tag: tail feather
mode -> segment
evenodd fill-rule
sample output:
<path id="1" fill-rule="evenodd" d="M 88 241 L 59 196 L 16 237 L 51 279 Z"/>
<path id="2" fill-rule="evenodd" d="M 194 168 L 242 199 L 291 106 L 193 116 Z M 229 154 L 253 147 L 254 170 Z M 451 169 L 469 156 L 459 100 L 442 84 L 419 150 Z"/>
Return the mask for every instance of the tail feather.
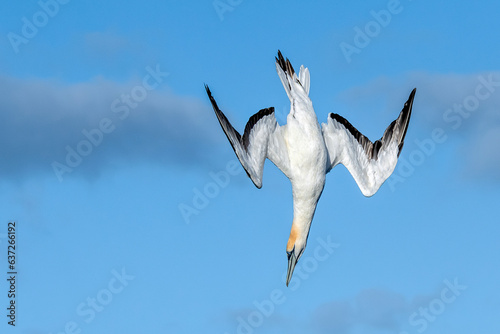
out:
<path id="1" fill-rule="evenodd" d="M 302 65 L 301 65 L 299 73 L 299 80 L 307 95 L 309 94 L 310 84 L 310 74 L 308 68 L 306 68 Z"/>

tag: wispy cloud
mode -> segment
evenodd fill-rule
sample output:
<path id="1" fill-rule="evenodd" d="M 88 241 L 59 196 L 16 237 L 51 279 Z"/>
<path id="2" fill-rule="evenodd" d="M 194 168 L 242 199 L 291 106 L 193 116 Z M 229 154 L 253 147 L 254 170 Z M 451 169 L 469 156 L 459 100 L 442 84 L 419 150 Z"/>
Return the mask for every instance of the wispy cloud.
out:
<path id="1" fill-rule="evenodd" d="M 421 333 L 433 326 L 435 322 L 447 321 L 441 316 L 446 312 L 455 312 L 451 306 L 457 302 L 460 303 L 462 294 L 467 292 L 468 286 L 456 277 L 452 279 L 444 279 L 434 292 L 427 294 L 418 294 L 410 299 L 397 292 L 385 289 L 375 288 L 361 290 L 358 294 L 349 298 L 332 300 L 315 307 L 312 311 L 302 310 L 303 316 L 286 316 L 279 312 L 270 312 L 268 321 L 262 323 L 262 327 L 268 330 L 274 328 L 273 332 L 280 333 L 296 332 L 349 334 L 354 333 L 395 333 L 402 334 Z M 258 326 L 250 327 L 246 319 L 252 319 L 250 310 L 240 310 L 231 315 L 240 320 L 236 332 L 251 332 Z"/>
<path id="2" fill-rule="evenodd" d="M 324 304 L 316 309 L 312 317 L 312 325 L 321 333 L 348 333 L 357 332 L 357 328 L 363 330 L 360 332 L 389 332 L 403 334 L 416 333 L 422 333 L 434 323 L 439 320 L 442 314 L 447 311 L 449 307 L 461 298 L 462 293 L 467 290 L 468 286 L 463 284 L 458 278 L 444 279 L 439 290 L 432 294 L 426 295 L 416 295 L 410 302 L 401 294 L 392 291 L 380 289 L 362 290 L 355 298 L 350 300 L 334 301 Z"/>
<path id="3" fill-rule="evenodd" d="M 408 308 L 407 302 L 403 296 L 391 291 L 376 289 L 368 289 L 360 292 L 353 301 L 333 301 L 322 305 L 317 308 L 314 313 L 312 319 L 313 326 L 321 333 L 325 332 L 332 333 L 350 333 L 353 327 L 361 325 L 373 329 L 387 330 L 395 332 L 400 329 L 403 315 Z"/>
<path id="4" fill-rule="evenodd" d="M 462 155 L 467 157 L 467 165 L 463 167 L 465 175 L 471 176 L 477 179 L 500 182 L 500 151 L 497 146 L 500 142 L 500 116 L 495 121 L 497 124 L 481 133 L 478 133 L 477 136 L 461 149 L 460 152 Z"/>
<path id="5" fill-rule="evenodd" d="M 51 164 L 55 161 L 63 163 L 66 157 L 68 146 L 76 149 L 76 145 L 87 137 L 82 132 L 98 128 L 101 121 L 106 118 L 110 120 L 115 128 L 112 133 L 105 133 L 101 143 L 85 160 L 74 174 L 94 175 L 119 163 L 150 162 L 164 164 L 184 164 L 195 165 L 208 159 L 208 147 L 215 137 L 215 128 L 206 126 L 213 120 L 208 105 L 195 98 L 178 96 L 168 90 L 168 79 L 152 91 L 133 89 L 142 85 L 144 80 L 132 80 L 128 83 L 117 83 L 100 78 L 89 82 L 69 85 L 49 80 L 31 79 L 19 79 L 0 77 L 0 155 L 2 159 L 0 166 L 1 179 L 17 179 L 33 173 L 44 172 L 53 173 Z M 144 93 L 148 95 L 130 108 L 124 101 L 124 96 Z M 125 108 L 129 108 L 127 117 L 123 117 Z M 119 106 L 123 112 L 116 112 Z"/>
<path id="6" fill-rule="evenodd" d="M 269 312 L 268 317 L 265 322 L 261 321 L 258 326 L 251 326 L 248 321 L 253 319 L 252 314 L 255 310 L 241 309 L 230 314 L 231 319 L 237 319 L 236 325 L 236 330 L 231 332 L 252 332 L 258 327 L 263 330 L 272 330 L 276 333 L 305 332 L 321 334 L 326 333 L 348 334 L 355 333 L 396 333 L 401 334 L 422 333 L 436 322 L 445 321 L 440 315 L 453 309 L 451 305 L 462 300 L 461 296 L 468 288 L 460 279 L 444 279 L 435 292 L 427 294 L 419 294 L 410 299 L 397 292 L 385 289 L 375 288 L 361 290 L 358 294 L 349 298 L 331 300 L 316 307 L 310 312 L 303 309 L 302 316 L 287 316 L 280 312 Z"/>
<path id="7" fill-rule="evenodd" d="M 111 58 L 121 52 L 132 46 L 130 41 L 125 37 L 110 31 L 97 31 L 93 32 L 89 32 L 84 35 L 85 50 L 96 57 L 100 57 Z"/>

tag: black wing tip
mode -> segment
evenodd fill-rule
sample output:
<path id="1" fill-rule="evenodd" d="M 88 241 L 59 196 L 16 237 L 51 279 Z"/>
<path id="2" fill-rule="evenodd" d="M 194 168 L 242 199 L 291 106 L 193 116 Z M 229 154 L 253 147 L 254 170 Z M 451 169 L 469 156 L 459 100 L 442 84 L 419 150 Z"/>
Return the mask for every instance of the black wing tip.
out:
<path id="1" fill-rule="evenodd" d="M 414 88 L 411 92 L 407 101 L 405 104 L 405 108 L 408 107 L 411 109 L 411 105 L 413 104 L 414 97 L 416 92 L 416 88 Z"/>
<path id="2" fill-rule="evenodd" d="M 286 62 L 280 50 L 278 50 L 278 53 L 276 58 L 275 56 L 276 63 L 280 66 L 283 71 L 286 71 Z"/>
<path id="3" fill-rule="evenodd" d="M 279 56 L 275 57 L 276 61 L 284 72 L 289 72 L 287 73 L 292 77 L 295 72 L 288 58 L 285 59 L 282 54 L 280 50 L 278 50 L 278 55 Z"/>
<path id="4" fill-rule="evenodd" d="M 205 82 L 204 85 L 206 92 L 208 95 L 211 100 L 212 98 L 212 96 L 211 91 L 209 87 Z"/>
<path id="5" fill-rule="evenodd" d="M 282 60 L 283 58 L 281 51 L 278 49 L 276 60 L 279 61 L 277 60 Z"/>
<path id="6" fill-rule="evenodd" d="M 220 112 L 220 110 L 207 84 L 204 84 L 205 88 L 206 91 L 211 103 L 213 108 L 216 113 L 219 112 Z"/>
<path id="7" fill-rule="evenodd" d="M 411 92 L 409 96 L 407 101 L 405 103 L 402 112 L 406 112 L 409 113 L 408 118 L 411 115 L 412 107 L 416 91 L 416 88 L 414 88 Z"/>
<path id="8" fill-rule="evenodd" d="M 400 140 L 399 146 L 398 157 L 400 153 L 404 144 L 404 140 L 407 132 L 410 119 L 412 111 L 412 109 L 414 98 L 416 92 L 416 88 L 414 88 L 411 92 L 408 99 L 405 103 L 402 111 L 400 117 L 403 119 L 404 125 L 405 123 L 403 133 Z"/>
<path id="9" fill-rule="evenodd" d="M 285 60 L 280 50 L 278 48 L 278 52 L 276 57 L 275 58 L 277 63 L 284 69 Z"/>

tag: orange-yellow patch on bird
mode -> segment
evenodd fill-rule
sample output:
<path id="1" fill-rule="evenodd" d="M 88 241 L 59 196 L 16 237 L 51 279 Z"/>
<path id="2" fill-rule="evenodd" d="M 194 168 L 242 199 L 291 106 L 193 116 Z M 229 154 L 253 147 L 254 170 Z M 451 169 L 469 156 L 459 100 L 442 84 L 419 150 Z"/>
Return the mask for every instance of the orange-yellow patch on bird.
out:
<path id="1" fill-rule="evenodd" d="M 292 225 L 292 226 L 289 239 L 287 245 L 286 251 L 288 252 L 292 251 L 293 248 L 296 240 L 299 234 L 299 231 L 297 227 L 293 222 Z"/>

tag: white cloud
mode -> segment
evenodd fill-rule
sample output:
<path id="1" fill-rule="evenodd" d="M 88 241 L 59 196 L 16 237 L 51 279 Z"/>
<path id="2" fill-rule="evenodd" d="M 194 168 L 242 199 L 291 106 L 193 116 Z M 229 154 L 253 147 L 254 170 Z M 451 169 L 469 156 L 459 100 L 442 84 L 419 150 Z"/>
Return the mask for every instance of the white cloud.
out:
<path id="1" fill-rule="evenodd" d="M 105 133 L 99 145 L 93 147 L 92 151 L 74 171 L 87 176 L 99 173 L 102 169 L 120 162 L 129 164 L 139 161 L 167 164 L 197 165 L 210 159 L 210 144 L 214 141 L 216 126 L 206 126 L 206 124 L 216 125 L 209 105 L 195 98 L 177 96 L 167 90 L 165 82 L 155 90 L 147 91 L 147 96 L 132 108 L 121 102 L 122 96 L 146 91 L 133 88 L 142 86 L 143 80 L 132 81 L 126 84 L 99 79 L 84 83 L 68 85 L 48 80 L 30 79 L 17 79 L 0 77 L 0 155 L 2 159 L 0 166 L 1 179 L 15 179 L 30 174 L 41 172 L 53 173 L 52 163 L 56 161 L 64 164 L 68 146 L 76 150 L 78 144 L 87 139 L 82 131 L 90 131 L 97 128 L 103 119 L 109 119 L 115 129 L 110 133 Z M 129 113 L 124 117 L 124 108 L 128 108 Z M 114 112 L 119 107 L 123 107 L 121 112 Z M 111 104 L 118 100 L 114 109 Z"/>
<path id="2" fill-rule="evenodd" d="M 98 31 L 94 32 L 89 32 L 84 35 L 85 46 L 85 50 L 97 56 L 113 57 L 120 52 L 130 47 L 131 47 L 131 43 L 128 39 L 113 32 L 109 31 Z"/>
<path id="3" fill-rule="evenodd" d="M 467 164 L 464 169 L 465 174 L 481 180 L 487 180 L 500 182 L 500 149 L 497 148 L 500 143 L 500 124 L 498 124 L 482 133 L 478 133 L 477 136 L 459 151 L 462 155 L 467 156 Z"/>
<path id="4" fill-rule="evenodd" d="M 379 289 L 370 289 L 362 291 L 352 301 L 333 301 L 319 306 L 314 312 L 312 319 L 312 325 L 321 333 L 350 333 L 356 327 L 363 326 L 372 329 L 385 330 L 395 332 L 401 328 L 402 318 L 409 308 L 408 304 L 403 296 L 393 292 Z"/>
<path id="5" fill-rule="evenodd" d="M 456 299 L 445 283 L 444 288 L 431 294 L 423 295 L 416 295 L 411 300 L 396 292 L 384 289 L 366 289 L 361 291 L 356 295 L 350 298 L 333 300 L 317 306 L 310 311 L 306 308 L 299 311 L 298 315 L 284 315 L 279 305 L 264 315 L 258 308 L 242 309 L 228 313 L 227 323 L 231 329 L 226 332 L 250 332 L 251 330 L 278 333 L 299 333 L 304 332 L 321 334 L 326 333 L 346 334 L 361 333 L 404 333 L 406 329 L 413 333 L 422 327 L 423 317 L 421 312 L 430 308 L 429 312 L 433 312 L 436 303 L 440 301 L 445 290 L 445 297 L 454 299 L 443 303 L 447 305 Z M 433 313 L 437 319 L 438 314 Z"/>

